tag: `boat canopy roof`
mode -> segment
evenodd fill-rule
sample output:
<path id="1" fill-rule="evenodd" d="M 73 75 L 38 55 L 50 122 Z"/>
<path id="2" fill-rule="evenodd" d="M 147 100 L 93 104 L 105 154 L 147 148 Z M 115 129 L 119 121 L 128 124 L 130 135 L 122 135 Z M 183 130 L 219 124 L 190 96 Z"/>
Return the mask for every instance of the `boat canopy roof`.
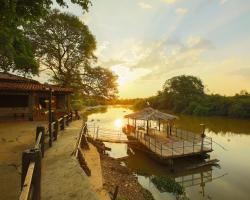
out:
<path id="1" fill-rule="evenodd" d="M 123 117 L 127 118 L 139 120 L 150 120 L 157 121 L 159 120 L 168 121 L 176 119 L 178 119 L 178 117 L 177 116 L 165 113 L 159 111 L 150 107 L 148 107 L 144 109 L 143 110 L 126 115 Z"/>

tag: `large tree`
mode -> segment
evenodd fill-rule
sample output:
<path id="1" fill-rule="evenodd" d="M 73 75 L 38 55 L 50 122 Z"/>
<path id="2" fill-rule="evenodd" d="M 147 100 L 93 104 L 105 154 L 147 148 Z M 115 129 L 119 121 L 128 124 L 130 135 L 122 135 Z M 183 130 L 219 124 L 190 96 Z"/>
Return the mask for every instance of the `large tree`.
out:
<path id="1" fill-rule="evenodd" d="M 198 78 L 194 76 L 180 75 L 182 76 L 176 76 L 166 81 L 163 87 L 164 92 L 170 93 L 170 94 L 174 95 L 178 95 L 182 97 L 183 98 L 188 98 L 197 95 L 203 95 L 204 93 L 204 86 L 201 80 L 201 79 Z"/>
<path id="2" fill-rule="evenodd" d="M 46 70 L 50 72 L 52 79 L 52 81 L 63 86 L 72 87 L 86 95 L 105 98 L 110 98 L 116 94 L 116 78 L 109 70 L 98 67 L 92 67 L 95 63 L 96 59 L 94 52 L 96 48 L 96 42 L 94 37 L 91 33 L 86 25 L 75 16 L 65 13 L 61 13 L 57 10 L 53 10 L 43 19 L 37 22 L 30 23 L 25 27 L 25 31 L 30 41 L 32 41 L 34 51 L 36 56 L 40 63 Z"/>
<path id="3" fill-rule="evenodd" d="M 67 6 L 66 0 L 55 0 L 57 1 L 49 0 L 0 0 L 0 60 L 0 71 L 14 71 L 26 74 L 37 74 L 39 65 L 34 58 L 31 46 L 29 40 L 25 36 L 23 32 L 23 26 L 31 22 L 36 21 L 43 17 L 48 13 L 51 6 L 53 2 L 57 2 L 61 6 Z M 90 4 L 90 0 L 71 0 L 72 3 L 80 5 L 83 9 L 83 10 L 87 11 Z"/>
<path id="4" fill-rule="evenodd" d="M 177 76 L 167 80 L 164 85 L 163 88 L 163 92 L 162 90 L 159 94 L 160 100 L 166 104 L 169 109 L 173 109 L 175 111 L 180 112 L 184 110 L 189 104 L 189 103 L 195 99 L 202 97 L 205 93 L 204 92 L 204 86 L 201 80 L 195 76 L 191 76 L 181 75 L 182 76 Z"/>

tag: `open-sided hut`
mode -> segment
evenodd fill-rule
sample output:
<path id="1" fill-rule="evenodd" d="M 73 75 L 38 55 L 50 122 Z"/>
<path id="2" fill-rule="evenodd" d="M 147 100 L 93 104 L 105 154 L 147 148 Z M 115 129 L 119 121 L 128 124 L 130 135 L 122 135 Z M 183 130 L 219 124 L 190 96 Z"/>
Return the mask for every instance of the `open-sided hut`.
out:
<path id="1" fill-rule="evenodd" d="M 133 131 L 133 129 L 140 128 L 140 129 L 144 128 L 147 134 L 149 133 L 152 128 L 152 122 L 158 125 L 158 127 L 154 127 L 154 130 L 158 129 L 159 132 L 163 130 L 161 129 L 165 129 L 164 131 L 168 133 L 166 134 L 170 134 L 171 132 L 174 121 L 175 120 L 179 118 L 177 116 L 161 112 L 157 110 L 150 107 L 149 107 L 140 111 L 129 114 L 124 116 L 126 118 L 128 118 L 128 124 L 127 128 L 129 131 Z M 133 123 L 131 126 L 129 123 L 129 119 L 132 119 Z M 141 125 L 138 126 L 138 122 L 143 122 L 143 126 Z"/>
<path id="2" fill-rule="evenodd" d="M 0 72 L 0 118 L 19 117 L 23 117 L 27 118 L 31 120 L 43 120 L 47 118 L 46 112 L 48 109 L 48 100 L 51 94 L 52 96 L 52 109 L 58 117 L 59 116 L 63 115 L 71 110 L 70 105 L 70 95 L 73 89 L 61 87 L 55 85 L 43 84 L 37 81 L 27 78 L 7 73 Z"/>

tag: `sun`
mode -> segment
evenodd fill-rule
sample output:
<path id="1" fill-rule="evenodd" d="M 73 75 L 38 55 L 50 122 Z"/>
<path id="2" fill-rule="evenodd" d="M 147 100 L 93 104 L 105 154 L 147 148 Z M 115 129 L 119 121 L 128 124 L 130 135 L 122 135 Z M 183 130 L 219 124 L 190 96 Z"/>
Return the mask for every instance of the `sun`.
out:
<path id="1" fill-rule="evenodd" d="M 120 86 L 124 85 L 126 82 L 126 78 L 121 76 L 118 76 L 118 81 L 117 79 L 119 86 Z"/>
<path id="2" fill-rule="evenodd" d="M 118 118 L 120 119 L 116 119 L 114 123 L 115 127 L 117 128 L 121 128 L 123 124 L 122 119 Z"/>

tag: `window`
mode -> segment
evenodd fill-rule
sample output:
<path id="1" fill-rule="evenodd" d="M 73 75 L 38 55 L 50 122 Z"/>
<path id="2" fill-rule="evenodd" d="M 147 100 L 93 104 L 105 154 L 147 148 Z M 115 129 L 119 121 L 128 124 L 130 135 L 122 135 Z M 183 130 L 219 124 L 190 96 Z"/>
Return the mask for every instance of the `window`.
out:
<path id="1" fill-rule="evenodd" d="M 28 107 L 29 97 L 28 95 L 0 95 L 0 107 Z"/>

